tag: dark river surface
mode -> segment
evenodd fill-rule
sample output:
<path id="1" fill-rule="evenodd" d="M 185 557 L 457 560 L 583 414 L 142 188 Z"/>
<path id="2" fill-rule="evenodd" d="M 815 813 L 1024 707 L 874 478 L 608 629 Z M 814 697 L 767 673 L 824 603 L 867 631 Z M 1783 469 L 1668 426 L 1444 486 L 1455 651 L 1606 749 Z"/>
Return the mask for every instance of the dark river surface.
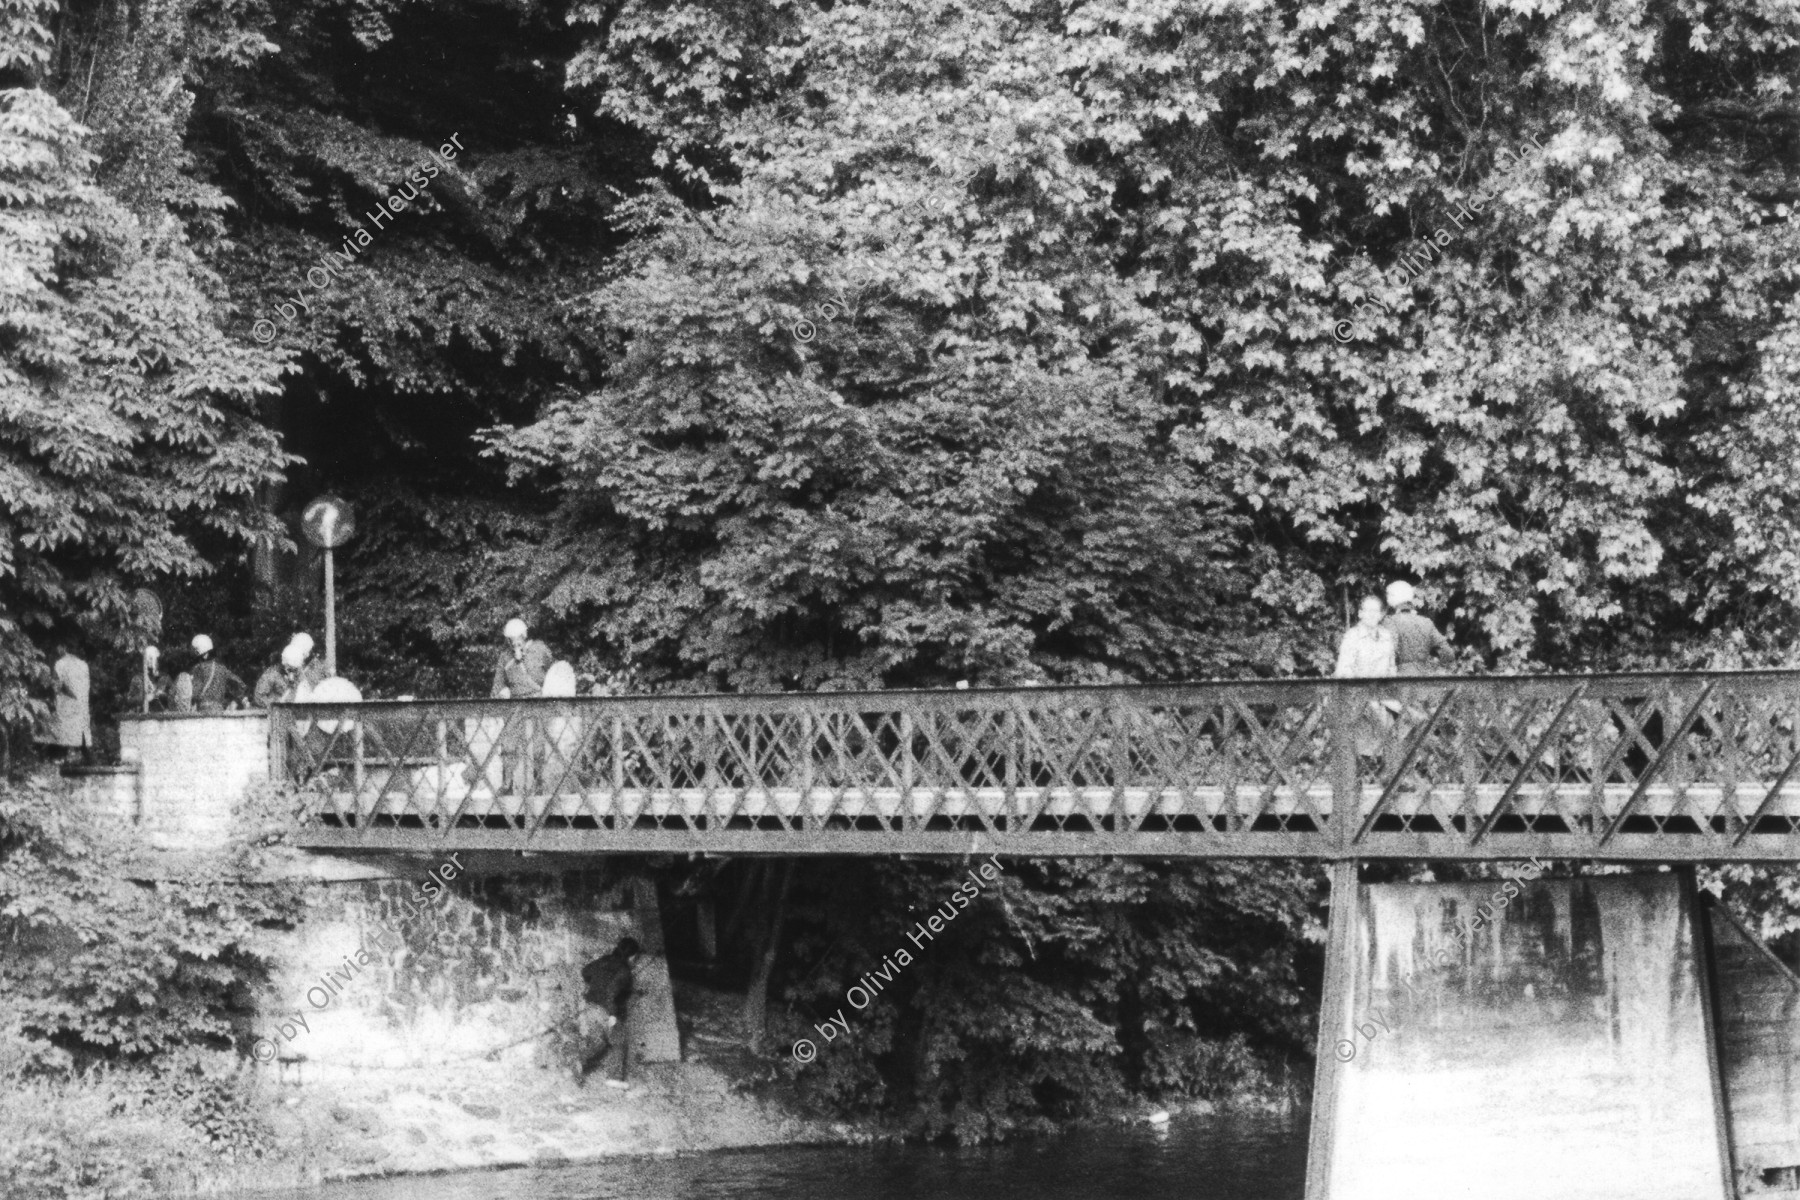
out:
<path id="1" fill-rule="evenodd" d="M 333 1185 L 296 1195 L 311 1200 L 742 1200 L 1129 1200 L 1166 1197 L 1182 1200 L 1301 1200 L 1308 1125 L 1302 1115 L 1177 1117 L 1163 1131 L 1144 1125 L 1085 1130 L 1057 1138 L 970 1149 L 923 1147 L 779 1148 L 646 1159 L 625 1159 L 563 1168 L 464 1173 Z"/>

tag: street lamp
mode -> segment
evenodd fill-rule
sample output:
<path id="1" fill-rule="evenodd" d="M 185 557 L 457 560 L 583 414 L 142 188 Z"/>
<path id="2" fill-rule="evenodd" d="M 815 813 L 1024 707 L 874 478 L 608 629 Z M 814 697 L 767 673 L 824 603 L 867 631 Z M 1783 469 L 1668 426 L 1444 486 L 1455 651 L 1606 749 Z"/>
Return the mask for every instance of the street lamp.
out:
<path id="1" fill-rule="evenodd" d="M 355 518 L 350 506 L 340 498 L 328 494 L 317 498 L 308 505 L 302 516 L 302 531 L 307 540 L 324 550 L 325 621 L 325 663 L 329 675 L 336 676 L 335 645 L 335 598 L 334 549 L 348 541 L 355 534 Z"/>

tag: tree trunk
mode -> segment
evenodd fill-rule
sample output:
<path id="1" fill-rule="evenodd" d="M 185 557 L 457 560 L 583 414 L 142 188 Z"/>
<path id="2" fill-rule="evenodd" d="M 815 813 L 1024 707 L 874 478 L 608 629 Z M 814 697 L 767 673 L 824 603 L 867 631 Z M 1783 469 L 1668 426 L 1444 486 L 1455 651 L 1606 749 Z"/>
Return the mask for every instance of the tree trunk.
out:
<path id="1" fill-rule="evenodd" d="M 702 960 L 710 964 L 716 960 L 718 951 L 718 938 L 716 908 L 714 900 L 710 892 L 702 891 L 696 899 L 696 922 Z"/>
<path id="2" fill-rule="evenodd" d="M 728 947 L 734 946 L 739 932 L 751 907 L 752 897 L 758 885 L 767 876 L 766 864 L 758 860 L 746 865 L 743 881 L 729 916 L 723 935 L 723 940 Z"/>
<path id="3" fill-rule="evenodd" d="M 768 988 L 779 947 L 787 900 L 795 863 L 789 858 L 784 866 L 768 933 L 756 971 L 746 996 L 744 1014 L 752 1049 L 760 1049 L 766 1023 L 767 997 Z"/>

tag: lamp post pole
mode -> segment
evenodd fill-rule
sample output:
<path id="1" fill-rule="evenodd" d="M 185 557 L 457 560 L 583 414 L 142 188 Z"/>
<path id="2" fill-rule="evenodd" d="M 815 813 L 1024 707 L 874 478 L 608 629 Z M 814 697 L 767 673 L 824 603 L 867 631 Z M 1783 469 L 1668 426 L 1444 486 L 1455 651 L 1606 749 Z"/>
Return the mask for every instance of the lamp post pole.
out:
<path id="1" fill-rule="evenodd" d="M 348 504 L 335 496 L 327 495 L 318 498 L 308 505 L 302 517 L 303 532 L 309 541 L 323 550 L 324 562 L 325 622 L 325 662 L 328 674 L 336 677 L 335 574 L 334 549 L 348 540 L 355 533 L 355 518 Z"/>
<path id="2" fill-rule="evenodd" d="M 326 547 L 324 551 L 325 623 L 325 659 L 328 676 L 336 677 L 335 583 L 334 568 L 334 553 L 332 548 Z"/>

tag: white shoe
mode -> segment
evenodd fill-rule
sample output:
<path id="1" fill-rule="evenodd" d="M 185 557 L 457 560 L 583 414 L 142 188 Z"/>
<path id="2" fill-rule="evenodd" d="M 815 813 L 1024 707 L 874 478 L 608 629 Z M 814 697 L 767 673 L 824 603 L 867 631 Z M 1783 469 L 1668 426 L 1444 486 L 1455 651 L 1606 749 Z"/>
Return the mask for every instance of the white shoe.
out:
<path id="1" fill-rule="evenodd" d="M 622 1090 L 628 1090 L 631 1086 L 627 1081 L 614 1079 L 609 1079 L 603 1080 L 606 1086 Z"/>

